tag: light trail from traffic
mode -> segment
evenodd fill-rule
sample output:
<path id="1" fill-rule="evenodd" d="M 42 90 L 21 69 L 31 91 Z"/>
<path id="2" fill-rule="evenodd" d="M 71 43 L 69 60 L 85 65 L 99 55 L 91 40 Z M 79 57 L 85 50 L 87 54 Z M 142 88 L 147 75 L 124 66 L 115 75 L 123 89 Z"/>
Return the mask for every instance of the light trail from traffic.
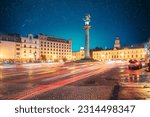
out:
<path id="1" fill-rule="evenodd" d="M 96 74 L 98 74 L 104 72 L 104 71 L 112 68 L 115 66 L 109 66 L 109 67 L 107 66 L 106 68 L 106 66 L 102 69 L 98 69 L 95 71 L 89 72 L 76 76 L 62 80 L 55 82 L 48 84 L 50 85 L 45 85 L 37 87 L 33 89 L 23 92 L 21 92 L 21 93 L 11 97 L 10 99 L 16 100 L 17 99 L 21 100 L 31 98 L 33 96 L 39 95 L 43 93 L 57 88 L 62 87 L 73 82 L 75 82 L 79 80 L 87 78 Z"/>

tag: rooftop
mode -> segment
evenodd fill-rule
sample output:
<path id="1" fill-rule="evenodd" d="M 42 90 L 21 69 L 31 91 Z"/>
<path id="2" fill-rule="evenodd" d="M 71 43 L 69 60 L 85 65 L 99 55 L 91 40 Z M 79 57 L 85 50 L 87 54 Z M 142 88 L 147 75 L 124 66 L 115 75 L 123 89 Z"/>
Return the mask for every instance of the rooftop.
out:
<path id="1" fill-rule="evenodd" d="M 44 35 L 42 34 L 38 34 L 37 37 L 39 39 L 45 40 L 52 41 L 62 42 L 69 43 L 69 41 L 62 38 L 51 36 Z"/>

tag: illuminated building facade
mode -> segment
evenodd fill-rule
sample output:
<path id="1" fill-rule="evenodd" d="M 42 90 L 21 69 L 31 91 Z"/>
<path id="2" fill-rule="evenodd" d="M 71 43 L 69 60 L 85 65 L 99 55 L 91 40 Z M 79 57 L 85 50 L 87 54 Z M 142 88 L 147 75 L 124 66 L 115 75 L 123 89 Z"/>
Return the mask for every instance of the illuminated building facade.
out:
<path id="1" fill-rule="evenodd" d="M 112 50 L 98 51 L 94 51 L 93 54 L 93 59 L 99 60 L 101 61 L 105 61 L 111 59 L 122 59 L 124 60 L 135 59 L 139 60 L 146 57 L 146 53 L 144 52 L 144 48 L 134 48 L 130 49 L 128 48 L 124 48 L 126 49 L 121 49 L 117 50 L 117 49 Z"/>
<path id="2" fill-rule="evenodd" d="M 72 60 L 74 61 L 79 60 L 85 58 L 85 52 L 83 48 L 81 47 L 79 52 L 73 52 L 72 55 Z"/>
<path id="3" fill-rule="evenodd" d="M 12 62 L 15 60 L 15 61 L 19 61 L 21 57 L 21 39 L 19 35 L 15 34 L 11 34 L 7 35 L 0 35 L 0 61 L 5 60 Z"/>
<path id="4" fill-rule="evenodd" d="M 35 38 L 34 38 L 32 34 L 29 34 L 28 37 L 21 37 L 21 61 L 32 62 L 38 60 L 39 60 L 39 39 Z"/>
<path id="5" fill-rule="evenodd" d="M 20 59 L 20 53 L 21 43 L 14 42 L 0 41 L 0 59 L 7 60 L 5 59 L 11 60 L 15 60 L 13 59 L 18 60 Z"/>
<path id="6" fill-rule="evenodd" d="M 137 45 L 139 44 L 137 44 L 125 46 L 126 47 L 121 48 L 120 44 L 120 40 L 118 36 L 117 35 L 114 45 L 114 49 L 112 50 L 95 51 L 93 53 L 93 59 L 99 60 L 101 61 L 105 61 L 111 59 L 125 59 L 123 60 L 135 59 L 139 60 L 146 57 L 146 54 L 144 50 L 144 45 L 142 44 Z"/>
<path id="7" fill-rule="evenodd" d="M 38 36 L 39 41 L 40 45 L 39 43 L 39 49 L 40 53 L 39 53 L 41 61 L 42 60 L 50 60 L 54 61 L 63 60 L 72 60 L 72 41 L 70 40 L 65 40 L 60 38 L 48 36 L 40 34 Z"/>
<path id="8" fill-rule="evenodd" d="M 143 44 L 137 45 L 139 44 L 130 45 L 129 47 L 129 45 L 123 48 L 121 48 L 120 43 L 119 37 L 116 37 L 115 44 L 114 43 L 114 48 L 115 49 L 109 50 L 93 51 L 92 54 L 92 58 L 96 60 L 102 61 L 106 61 L 112 59 L 120 59 L 124 60 L 135 59 L 139 60 L 143 58 L 147 58 L 145 57 L 147 56 L 145 51 L 144 46 Z M 85 55 L 83 54 L 85 53 L 81 51 L 79 52 L 73 52 L 73 57 L 75 60 L 79 60 L 83 58 Z"/>
<path id="9" fill-rule="evenodd" d="M 58 60 L 56 61 L 63 60 L 72 60 L 72 41 L 54 37 L 52 37 L 40 34 L 36 36 L 34 36 L 31 34 L 30 34 L 26 37 L 21 37 L 18 35 L 0 35 L 0 59 L 1 61 L 8 60 L 10 61 L 10 59 L 14 61 L 28 62 L 41 61 L 46 61 L 51 60 L 53 61 Z"/>

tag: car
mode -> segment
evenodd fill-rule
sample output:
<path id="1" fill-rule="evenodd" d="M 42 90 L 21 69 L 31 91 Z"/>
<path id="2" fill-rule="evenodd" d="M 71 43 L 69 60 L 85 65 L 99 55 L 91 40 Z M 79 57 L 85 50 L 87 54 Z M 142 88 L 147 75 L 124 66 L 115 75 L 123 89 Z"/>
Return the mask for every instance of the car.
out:
<path id="1" fill-rule="evenodd" d="M 149 72 L 150 72 L 150 59 L 147 59 L 146 64 L 146 71 Z"/>
<path id="2" fill-rule="evenodd" d="M 140 61 L 142 65 L 142 67 L 146 67 L 146 60 L 142 59 L 144 60 L 140 60 Z"/>
<path id="3" fill-rule="evenodd" d="M 142 63 L 141 62 L 134 59 L 130 59 L 132 60 L 129 60 L 128 67 L 130 69 L 138 69 L 142 68 Z"/>

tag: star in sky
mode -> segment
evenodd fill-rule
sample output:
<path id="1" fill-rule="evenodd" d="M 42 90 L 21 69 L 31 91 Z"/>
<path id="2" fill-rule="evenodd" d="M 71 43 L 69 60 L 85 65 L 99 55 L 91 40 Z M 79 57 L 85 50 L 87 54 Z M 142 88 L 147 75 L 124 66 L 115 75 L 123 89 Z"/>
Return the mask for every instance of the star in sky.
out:
<path id="1" fill-rule="evenodd" d="M 106 45 L 108 48 L 113 47 L 113 43 L 116 35 L 119 35 L 121 40 L 121 45 L 125 44 L 142 43 L 148 40 L 150 36 L 150 6 L 149 8 L 150 0 L 0 0 L 0 33 L 18 33 L 25 37 L 29 33 L 35 34 L 42 33 L 48 35 L 52 35 L 58 37 L 62 37 L 66 39 L 72 39 L 73 43 L 73 51 L 79 50 L 81 46 L 84 46 L 85 32 L 83 27 L 84 23 L 83 18 L 87 13 L 91 13 L 91 25 L 92 27 L 90 31 L 90 47 L 94 48 L 97 46 L 105 48 Z"/>

